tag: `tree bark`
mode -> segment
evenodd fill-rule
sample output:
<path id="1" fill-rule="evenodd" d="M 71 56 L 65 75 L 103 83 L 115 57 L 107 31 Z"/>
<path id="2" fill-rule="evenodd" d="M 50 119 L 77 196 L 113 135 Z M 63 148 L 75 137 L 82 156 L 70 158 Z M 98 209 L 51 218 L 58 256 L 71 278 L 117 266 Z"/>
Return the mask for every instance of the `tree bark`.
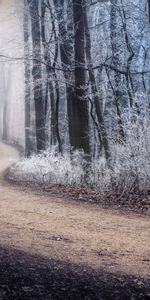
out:
<path id="1" fill-rule="evenodd" d="M 51 134 L 51 142 L 50 140 L 51 145 L 58 145 L 59 152 L 62 152 L 62 148 L 60 135 L 59 130 L 59 101 L 60 97 L 59 94 L 59 90 L 57 76 L 55 69 L 52 65 L 55 65 L 58 57 L 58 40 L 57 42 L 55 23 L 53 19 L 51 4 L 49 2 L 48 5 L 49 11 L 52 21 L 52 32 L 51 36 L 53 36 L 54 34 L 55 46 L 54 60 L 52 63 L 51 59 L 50 50 L 51 44 L 51 40 L 49 41 L 46 40 L 45 16 L 46 9 L 46 5 L 44 0 L 42 0 L 41 5 L 41 34 L 42 42 L 44 50 L 44 57 L 46 65 L 47 81 L 48 89 L 50 98 L 51 114 L 51 126 L 50 130 Z M 46 110 L 44 114 L 47 114 Z M 47 103 L 47 98 L 46 101 Z"/>
<path id="2" fill-rule="evenodd" d="M 89 28 L 88 24 L 86 8 L 85 7 L 84 14 L 85 31 L 86 41 L 86 56 L 87 60 L 89 77 L 93 99 L 94 104 L 97 118 L 99 127 L 98 125 L 100 143 L 102 143 L 102 146 L 104 149 L 105 156 L 107 160 L 110 159 L 111 155 L 109 145 L 107 133 L 104 122 L 103 116 L 100 105 L 100 99 L 99 99 L 97 86 L 94 72 L 93 68 L 93 64 L 91 54 L 91 40 Z"/>
<path id="3" fill-rule="evenodd" d="M 29 16 L 27 2 L 28 1 L 24 0 L 24 49 L 25 63 L 24 61 L 25 69 L 25 153 L 27 157 L 32 153 L 32 149 L 31 132 L 31 106 L 30 108 L 31 102 L 30 104 L 31 98 L 31 92 L 30 88 L 31 80 L 31 66 L 30 55 L 29 36 Z"/>
<path id="4" fill-rule="evenodd" d="M 74 28 L 75 42 L 74 40 L 75 63 L 75 89 L 73 103 L 73 110 L 74 114 L 73 123 L 73 129 L 74 131 L 72 135 L 71 140 L 72 146 L 76 149 L 83 149 L 85 154 L 90 155 L 90 151 L 89 128 L 89 114 L 88 101 L 86 97 L 86 85 L 85 62 L 85 30 L 84 13 L 85 5 L 84 1 L 80 0 L 73 0 L 73 10 Z"/>
<path id="5" fill-rule="evenodd" d="M 34 101 L 35 105 L 35 117 L 36 129 L 36 133 L 37 151 L 40 151 L 45 149 L 45 122 L 44 107 L 44 103 L 42 89 L 42 77 L 41 56 L 41 35 L 40 28 L 39 7 L 39 1 L 37 0 L 28 0 L 29 7 L 31 18 L 31 24 L 32 42 L 32 46 L 33 66 L 32 70 L 33 82 Z"/>

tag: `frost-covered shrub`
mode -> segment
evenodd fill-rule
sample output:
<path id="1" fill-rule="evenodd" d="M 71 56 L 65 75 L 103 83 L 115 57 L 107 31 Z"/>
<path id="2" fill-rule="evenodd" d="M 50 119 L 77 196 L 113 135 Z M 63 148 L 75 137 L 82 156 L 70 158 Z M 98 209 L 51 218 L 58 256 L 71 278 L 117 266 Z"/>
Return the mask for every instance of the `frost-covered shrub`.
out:
<path id="1" fill-rule="evenodd" d="M 25 158 L 20 161 L 14 166 L 10 172 L 10 176 L 17 179 L 25 181 L 34 181 L 51 183 L 51 184 L 80 185 L 83 181 L 82 177 L 84 177 L 84 172 L 82 156 L 80 152 L 75 152 L 72 157 L 66 152 L 62 155 L 56 152 L 56 148 L 52 148 L 51 151 L 49 150 L 37 155 L 32 155 L 29 159 Z"/>
<path id="2" fill-rule="evenodd" d="M 13 167 L 10 173 L 11 177 L 21 180 L 30 181 L 44 182 L 52 184 L 58 184 L 82 186 L 88 186 L 96 189 L 102 192 L 109 191 L 115 191 L 121 193 L 127 193 L 136 191 L 138 192 L 142 191 L 147 192 L 150 188 L 150 124 L 146 122 L 144 124 L 139 121 L 136 123 L 125 127 L 126 135 L 125 141 L 120 144 L 113 144 L 111 147 L 112 158 L 111 163 L 111 168 L 109 167 L 105 158 L 101 157 L 98 159 L 93 159 L 92 163 L 87 168 L 87 163 L 83 158 L 83 154 L 77 151 L 71 156 L 66 152 L 62 155 L 58 153 L 55 148 L 46 151 L 38 155 L 34 155 L 28 159 L 24 158 Z"/>
<path id="3" fill-rule="evenodd" d="M 126 139 L 122 144 L 118 145 L 114 145 L 112 153 L 113 153 L 113 171 L 111 172 L 112 182 L 112 188 L 116 190 L 121 193 L 127 192 L 125 193 L 136 191 L 143 191 L 147 192 L 150 188 L 150 124 L 146 122 L 141 124 L 140 119 L 138 122 L 125 128 L 126 132 Z"/>

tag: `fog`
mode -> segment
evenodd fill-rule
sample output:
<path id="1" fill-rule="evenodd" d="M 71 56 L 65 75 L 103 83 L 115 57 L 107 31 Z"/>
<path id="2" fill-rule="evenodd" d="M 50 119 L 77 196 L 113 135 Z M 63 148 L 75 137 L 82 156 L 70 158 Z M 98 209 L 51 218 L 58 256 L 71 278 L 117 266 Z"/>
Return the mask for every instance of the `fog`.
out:
<path id="1" fill-rule="evenodd" d="M 17 60 L 16 58 L 23 57 L 23 39 L 22 24 L 23 18 L 21 5 L 23 1 L 17 0 L 0 0 L 0 104 L 0 138 L 2 138 L 16 142 L 24 146 L 24 67 L 23 60 Z M 11 59 L 7 58 L 10 57 Z"/>

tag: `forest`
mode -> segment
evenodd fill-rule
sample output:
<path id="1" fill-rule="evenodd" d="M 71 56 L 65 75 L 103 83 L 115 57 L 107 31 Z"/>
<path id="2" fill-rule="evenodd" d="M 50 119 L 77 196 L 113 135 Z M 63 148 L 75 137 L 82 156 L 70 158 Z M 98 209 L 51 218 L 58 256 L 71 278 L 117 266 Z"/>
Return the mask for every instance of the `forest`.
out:
<path id="1" fill-rule="evenodd" d="M 0 300 L 150 300 L 150 224 L 149 220 L 150 212 L 150 0 L 0 0 L 0 189 Z"/>
<path id="2" fill-rule="evenodd" d="M 20 110 L 19 132 L 12 133 L 13 117 L 9 124 L 9 129 L 7 120 L 10 114 L 6 99 L 1 110 L 1 136 L 6 140 L 14 141 L 24 146 L 26 159 L 21 164 L 16 166 L 16 173 L 24 180 L 28 179 L 63 184 L 84 185 L 102 191 L 114 191 L 126 193 L 137 191 L 147 192 L 149 188 L 150 167 L 149 152 L 149 133 L 150 129 L 149 118 L 149 90 L 150 68 L 149 64 L 150 48 L 149 1 L 127 1 L 123 0 L 113 1 L 71 0 L 37 1 L 21 1 L 15 4 L 20 21 L 21 38 L 16 41 L 16 49 L 11 52 L 2 50 L 1 59 L 9 70 L 11 64 L 20 64 L 21 87 L 22 97 L 21 104 L 17 104 Z M 5 73 L 5 85 L 8 94 L 7 84 L 10 80 Z"/>
<path id="3" fill-rule="evenodd" d="M 36 167 L 40 169 L 42 176 L 46 182 L 77 184 L 89 185 L 101 191 L 111 190 L 129 192 L 136 190 L 149 190 L 150 167 L 149 162 L 149 42 L 149 4 L 145 1 L 85 1 L 48 1 L 25 1 L 23 9 L 23 26 L 25 90 L 24 94 L 25 128 L 25 151 L 27 157 L 34 153 L 40 153 L 40 156 L 34 157 L 23 163 L 24 173 L 32 178 L 38 177 L 36 169 L 29 175 L 30 166 L 37 157 Z M 58 166 L 58 174 L 56 174 L 56 159 Z M 7 127 L 3 134 L 7 137 Z M 16 57 L 18 61 L 22 57 Z M 20 166 L 18 170 L 20 177 Z"/>

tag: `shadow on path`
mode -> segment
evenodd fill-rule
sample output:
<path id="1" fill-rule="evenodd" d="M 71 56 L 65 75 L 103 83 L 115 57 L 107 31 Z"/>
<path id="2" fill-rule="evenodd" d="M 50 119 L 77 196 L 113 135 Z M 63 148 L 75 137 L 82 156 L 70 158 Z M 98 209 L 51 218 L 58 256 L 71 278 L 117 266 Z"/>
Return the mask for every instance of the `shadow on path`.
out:
<path id="1" fill-rule="evenodd" d="M 96 299 L 99 300 L 121 300 L 137 300 L 139 299 L 150 300 L 150 281 L 142 279 L 130 277 L 125 275 L 112 274 L 106 273 L 103 270 L 95 271 L 87 267 L 68 264 L 57 261 L 47 259 L 42 257 L 30 255 L 24 252 L 12 249 L 1 247 L 0 250 L 0 300 L 47 300 L 54 299 L 71 300 L 75 299 L 88 300 Z"/>

